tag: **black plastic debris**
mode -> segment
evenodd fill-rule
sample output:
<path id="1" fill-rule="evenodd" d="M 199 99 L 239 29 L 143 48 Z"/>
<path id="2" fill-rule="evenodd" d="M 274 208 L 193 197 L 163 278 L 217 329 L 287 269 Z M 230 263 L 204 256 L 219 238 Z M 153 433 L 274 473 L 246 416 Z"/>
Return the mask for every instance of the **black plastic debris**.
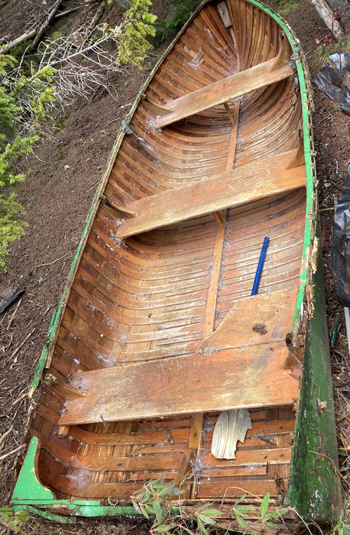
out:
<path id="1" fill-rule="evenodd" d="M 332 264 L 334 283 L 334 294 L 337 300 L 346 307 L 350 307 L 350 172 L 348 168 L 348 172 L 343 190 L 335 212 L 335 228 L 333 233 Z"/>
<path id="2" fill-rule="evenodd" d="M 4 302 L 0 302 L 0 315 L 25 292 L 25 288 L 23 288 L 12 295 L 9 299 Z"/>
<path id="3" fill-rule="evenodd" d="M 341 105 L 341 111 L 350 116 L 350 53 L 345 54 L 334 54 L 328 57 L 332 64 L 327 63 L 320 71 L 313 82 L 317 87 L 333 101 Z"/>

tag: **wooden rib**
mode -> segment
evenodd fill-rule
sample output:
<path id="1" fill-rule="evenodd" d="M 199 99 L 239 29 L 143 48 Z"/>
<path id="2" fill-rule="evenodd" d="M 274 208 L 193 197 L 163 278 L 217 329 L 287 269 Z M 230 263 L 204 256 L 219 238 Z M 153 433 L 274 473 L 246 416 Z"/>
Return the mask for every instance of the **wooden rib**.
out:
<path id="1" fill-rule="evenodd" d="M 226 166 L 226 171 L 230 171 L 234 165 L 236 153 L 236 146 L 238 130 L 240 103 L 236 101 L 234 109 L 233 124 L 231 134 L 229 149 Z"/>
<path id="2" fill-rule="evenodd" d="M 286 168 L 295 155 L 295 150 L 281 155 L 273 156 L 264 160 L 223 173 L 220 177 L 215 177 L 171 191 L 145 198 L 129 205 L 139 215 L 122 222 L 117 232 L 117 238 L 123 238 L 175 223 L 235 206 L 246 204 L 274 194 L 299 188 L 305 185 L 306 177 L 305 166 L 301 166 L 291 170 L 286 170 Z"/>
<path id="3" fill-rule="evenodd" d="M 157 118 L 154 122 L 154 128 L 162 128 L 172 123 L 190 116 L 217 105 L 222 104 L 231 99 L 235 99 L 258 89 L 285 79 L 292 75 L 293 71 L 289 65 L 285 65 L 271 72 L 276 60 L 273 59 L 227 78 L 216 83 L 167 103 L 166 107 L 173 111 Z"/>
<path id="4" fill-rule="evenodd" d="M 214 210 L 213 215 L 218 224 L 219 225 L 223 225 L 223 220 L 221 218 L 219 213 L 215 211 Z"/>

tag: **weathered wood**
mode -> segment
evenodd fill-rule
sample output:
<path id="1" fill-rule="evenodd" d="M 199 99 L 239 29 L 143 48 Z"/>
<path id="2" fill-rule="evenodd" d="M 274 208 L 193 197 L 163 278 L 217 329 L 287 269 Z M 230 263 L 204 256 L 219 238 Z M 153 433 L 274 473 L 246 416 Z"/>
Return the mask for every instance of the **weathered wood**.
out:
<path id="1" fill-rule="evenodd" d="M 228 11 L 227 6 L 225 1 L 223 1 L 219 3 L 218 2 L 217 7 L 218 11 L 226 28 L 232 26 L 232 22 Z"/>
<path id="2" fill-rule="evenodd" d="M 299 188 L 304 186 L 306 178 L 305 166 L 300 166 L 291 170 L 285 169 L 295 156 L 295 151 L 291 151 L 284 154 L 270 157 L 247 166 L 240 167 L 223 173 L 217 176 L 178 188 L 173 191 L 167 191 L 133 202 L 127 208 L 139 215 L 123 221 L 117 231 L 117 237 L 122 238 L 203 215 L 248 203 L 275 194 Z"/>
<path id="3" fill-rule="evenodd" d="M 228 410 L 238 408 L 258 407 L 267 405 L 292 404 L 299 393 L 299 381 L 287 371 L 281 369 L 288 355 L 288 349 L 283 341 L 277 343 L 229 350 L 213 353 L 204 357 L 200 355 L 172 359 L 163 363 L 147 363 L 140 365 L 97 370 L 73 375 L 71 385 L 88 393 L 88 397 L 82 399 L 69 401 L 60 419 L 60 425 L 77 425 L 90 422 L 106 422 L 138 419 L 177 414 L 188 414 L 196 412 Z"/>
<path id="4" fill-rule="evenodd" d="M 68 384 L 51 374 L 47 374 L 44 380 L 44 384 L 55 391 L 63 399 L 79 399 L 88 395 L 84 390 Z"/>
<path id="5" fill-rule="evenodd" d="M 298 393 L 300 369 L 293 357 L 290 364 L 281 325 L 276 338 L 252 330 L 259 313 L 250 306 L 251 316 L 245 312 L 264 235 L 270 236 L 270 244 L 259 291 L 272 300 L 277 291 L 289 291 L 299 285 L 305 223 L 305 188 L 281 190 L 286 172 L 276 164 L 274 173 L 264 176 L 259 171 L 268 158 L 283 159 L 289 152 L 290 177 L 301 174 L 303 151 L 298 145 L 302 108 L 293 75 L 282 82 L 260 87 L 235 101 L 227 100 L 208 108 L 217 86 L 222 87 L 238 72 L 243 82 L 267 62 L 288 61 L 290 50 L 281 40 L 281 27 L 268 13 L 244 0 L 225 0 L 232 25 L 226 28 L 215 3 L 204 5 L 178 39 L 146 87 L 128 123 L 134 135 L 121 136 L 98 194 L 100 202 L 89 220 L 87 235 L 64 302 L 65 312 L 48 361 L 49 370 L 75 389 L 77 376 L 98 378 L 87 397 L 69 401 L 68 394 L 44 387 L 30 430 L 42 441 L 38 477 L 62 500 L 110 498 L 130 500 L 130 494 L 164 472 L 167 481 L 180 484 L 185 477 L 183 498 L 194 497 L 193 510 L 197 510 L 200 500 L 222 499 L 225 494 L 232 505 L 241 491 L 236 486 L 263 497 L 268 491 L 280 497 L 283 484 L 287 487 L 295 421 L 292 404 Z M 222 177 L 233 171 L 232 184 L 243 203 L 197 215 L 121 241 L 117 235 L 121 219 L 136 222 L 141 212 L 132 207 L 152 196 L 161 201 L 152 216 L 159 219 L 178 202 L 188 210 L 196 197 L 183 199 L 179 191 L 196 182 L 199 188 L 211 178 L 220 185 L 208 192 L 212 198 L 229 196 L 220 190 Z M 249 410 L 253 425 L 243 444 L 238 443 L 238 464 L 215 465 L 206 454 L 210 450 L 214 426 L 221 408 L 227 409 L 234 396 L 253 405 Z M 189 102 L 204 88 L 211 98 L 193 104 L 207 107 L 198 113 L 192 105 L 189 117 L 160 132 L 152 127 L 157 115 L 167 116 L 170 107 L 185 96 Z M 243 300 L 234 330 L 245 346 L 197 353 L 198 348 L 218 327 L 217 336 L 229 346 L 237 344 L 227 327 L 233 304 Z M 96 424 L 61 426 L 60 415 L 66 399 L 69 409 L 88 402 L 87 417 L 95 410 Z M 250 182 L 261 180 L 259 188 L 267 197 L 256 197 Z M 105 410 L 110 402 L 117 415 L 108 420 Z M 270 178 L 275 172 L 277 188 L 269 190 Z M 223 221 L 222 226 L 214 219 L 213 212 Z M 217 412 L 202 413 L 214 406 Z M 245 174 L 254 167 L 255 175 Z M 272 407 L 262 403 L 278 403 Z"/>
<path id="6" fill-rule="evenodd" d="M 325 24 L 332 33 L 336 39 L 340 39 L 344 35 L 344 31 L 340 23 L 335 19 L 334 14 L 331 8 L 328 4 L 326 0 L 310 0 L 310 2 L 315 8 L 321 18 Z"/>
<path id="7" fill-rule="evenodd" d="M 37 30 L 35 29 L 31 31 L 23 34 L 12 41 L 6 44 L 5 48 L 0 48 L 0 54 L 6 54 L 13 48 L 18 45 L 31 39 L 36 36 L 37 32 Z"/>
<path id="8" fill-rule="evenodd" d="M 165 114 L 156 118 L 153 124 L 154 128 L 161 128 L 180 120 L 215 106 L 237 98 L 257 90 L 285 79 L 293 74 L 293 70 L 289 65 L 285 65 L 276 70 L 271 70 L 274 66 L 276 59 L 274 58 L 263 63 L 224 79 L 211 85 L 179 98 L 173 101 L 167 102 L 165 107 L 170 111 Z"/>
<path id="9" fill-rule="evenodd" d="M 288 290 L 284 290 L 268 294 L 260 294 L 242 299 L 236 302 L 217 330 L 206 339 L 201 345 L 198 350 L 199 352 L 208 353 L 215 351 L 240 347 L 245 346 L 259 346 L 262 344 L 270 344 L 278 341 L 282 342 L 286 340 L 286 336 L 292 330 L 295 303 L 298 287 Z"/>

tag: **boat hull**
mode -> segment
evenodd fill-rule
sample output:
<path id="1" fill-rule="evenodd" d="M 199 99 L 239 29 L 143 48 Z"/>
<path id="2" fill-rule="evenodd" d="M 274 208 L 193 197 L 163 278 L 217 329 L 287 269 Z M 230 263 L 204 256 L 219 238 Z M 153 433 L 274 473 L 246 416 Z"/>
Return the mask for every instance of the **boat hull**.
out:
<path id="1" fill-rule="evenodd" d="M 13 504 L 61 508 L 62 512 L 97 515 L 130 513 L 129 497 L 145 483 L 164 474 L 167 481 L 175 480 L 188 458 L 181 484 L 188 510 L 201 500 L 218 500 L 228 505 L 245 493 L 250 501 L 270 493 L 273 508 L 285 502 L 296 507 L 304 517 L 322 520 L 336 517 L 341 507 L 340 481 L 327 463 L 337 461 L 331 378 L 321 271 L 316 265 L 320 254 L 317 237 L 315 180 L 309 100 L 300 48 L 288 27 L 271 10 L 256 2 L 229 0 L 229 10 L 233 27 L 226 27 L 215 4 L 205 1 L 165 54 L 141 92 L 127 119 L 132 133 L 119 135 L 99 193 L 96 197 L 70 275 L 70 281 L 50 327 L 50 340 L 38 364 L 37 379 L 45 369 L 46 380 L 33 382 L 32 394 L 37 403 L 30 422 L 33 451 L 27 458 L 13 496 Z M 281 30 L 289 41 L 290 53 L 297 52 L 294 74 L 228 102 L 229 111 L 219 103 L 179 121 L 157 128 L 157 121 L 166 122 L 160 108 L 253 67 L 281 57 Z M 248 407 L 253 425 L 244 444 L 239 444 L 235 461 L 216 459 L 210 452 L 213 429 L 220 410 Z M 226 187 L 242 189 L 248 184 L 249 170 L 261 162 L 262 194 L 248 187 L 249 200 L 235 197 L 227 206 L 217 203 L 218 211 L 199 204 L 194 218 L 191 206 L 185 209 L 186 189 L 226 180 Z M 269 297 L 272 339 L 261 341 L 253 306 L 239 329 L 244 308 L 249 311 L 249 298 L 264 235 L 271 239 L 258 294 Z M 154 209 L 141 234 L 121 229 L 139 217 L 137 210 L 146 214 L 148 198 L 162 202 L 167 191 L 185 213 L 170 223 L 165 217 L 168 201 L 154 222 Z M 294 185 L 288 190 L 273 186 L 274 173 L 269 162 L 289 153 Z M 35 477 L 48 489 L 42 498 L 22 489 L 29 463 L 35 463 Z M 203 344 L 211 345 L 231 320 L 216 356 L 230 374 L 230 382 L 208 353 L 200 353 Z M 286 301 L 285 322 L 271 316 L 275 301 L 281 293 Z M 71 387 L 88 391 L 85 399 L 71 400 L 66 379 Z M 199 388 L 188 367 L 196 365 L 202 382 Z M 123 511 L 107 504 L 111 499 L 127 503 Z M 235 387 L 244 394 L 223 402 Z M 295 179 L 297 171 L 305 174 L 305 185 Z M 263 195 L 270 180 L 272 194 Z M 113 368 L 110 391 L 106 384 Z M 253 183 L 260 177 L 255 171 Z M 311 473 L 302 477 L 305 468 Z"/>

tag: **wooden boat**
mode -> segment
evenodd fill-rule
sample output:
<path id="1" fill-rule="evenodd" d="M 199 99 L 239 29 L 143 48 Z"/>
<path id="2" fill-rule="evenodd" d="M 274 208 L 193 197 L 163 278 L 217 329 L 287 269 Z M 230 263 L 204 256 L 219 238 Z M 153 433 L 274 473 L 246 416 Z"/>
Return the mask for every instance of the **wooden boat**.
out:
<path id="1" fill-rule="evenodd" d="M 273 509 L 285 503 L 295 506 L 302 517 L 323 520 L 336 517 L 341 507 L 341 490 L 336 472 L 337 454 L 322 275 L 317 265 L 319 258 L 314 156 L 306 74 L 299 44 L 284 22 L 256 0 L 228 0 L 218 3 L 205 0 L 165 54 L 143 88 L 116 143 L 102 186 L 95 200 L 71 272 L 70 282 L 53 318 L 48 343 L 39 362 L 32 393 L 35 404 L 28 429 L 31 443 L 12 498 L 16 507 L 34 506 L 41 514 L 100 515 L 135 514 L 129 499 L 144 483 L 165 473 L 165 481 L 175 480 L 184 490 L 184 507 L 191 512 L 203 501 L 219 501 L 227 513 L 239 496 L 246 494 L 245 502 L 254 503 L 269 492 Z M 253 423 L 243 444 L 239 442 L 235 459 L 216 459 L 210 451 L 214 425 L 221 411 L 248 408 Z M 258 295 L 250 295 L 264 236 L 270 239 Z"/>

